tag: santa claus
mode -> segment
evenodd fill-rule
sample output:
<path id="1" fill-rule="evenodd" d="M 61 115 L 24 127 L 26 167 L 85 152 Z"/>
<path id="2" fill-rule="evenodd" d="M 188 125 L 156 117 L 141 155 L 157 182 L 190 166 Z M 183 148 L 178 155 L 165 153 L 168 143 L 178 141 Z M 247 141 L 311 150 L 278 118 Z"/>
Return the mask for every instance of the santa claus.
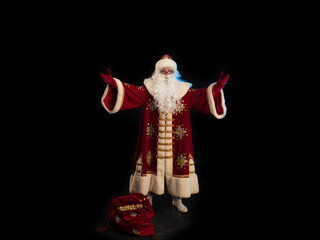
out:
<path id="1" fill-rule="evenodd" d="M 226 114 L 226 109 L 224 96 L 222 88 L 228 80 L 229 75 L 224 76 L 222 72 L 217 83 L 213 83 L 206 88 L 196 89 L 191 88 L 192 84 L 181 80 L 176 63 L 169 55 L 165 55 L 155 64 L 155 70 L 151 77 L 144 80 L 143 86 L 137 86 L 121 82 L 118 78 L 113 78 L 108 68 L 106 74 L 101 73 L 102 79 L 108 84 L 101 100 L 102 104 L 108 113 L 113 114 L 119 111 L 139 107 L 143 108 L 138 141 L 133 161 L 133 167 L 130 179 L 129 189 L 130 193 L 141 193 L 147 196 L 152 203 L 152 194 L 163 195 L 166 189 L 173 198 L 172 204 L 181 212 L 188 212 L 187 208 L 182 202 L 182 198 L 189 198 L 191 194 L 195 194 L 199 192 L 198 178 L 196 172 L 192 141 L 190 114 L 190 109 L 195 109 L 207 114 L 211 114 L 218 119 L 223 118 Z"/>

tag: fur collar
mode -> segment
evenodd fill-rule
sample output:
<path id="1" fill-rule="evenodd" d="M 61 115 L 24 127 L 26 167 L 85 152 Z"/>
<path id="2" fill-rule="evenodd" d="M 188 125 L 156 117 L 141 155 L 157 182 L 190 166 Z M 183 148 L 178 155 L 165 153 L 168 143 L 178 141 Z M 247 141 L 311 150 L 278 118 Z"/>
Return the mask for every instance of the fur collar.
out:
<path id="1" fill-rule="evenodd" d="M 178 96 L 180 98 L 181 98 L 187 93 L 189 89 L 192 85 L 192 84 L 187 82 L 179 81 Z M 149 78 L 144 80 L 144 85 L 145 85 L 147 89 L 150 94 L 150 95 L 154 96 L 154 85 L 151 79 Z"/>

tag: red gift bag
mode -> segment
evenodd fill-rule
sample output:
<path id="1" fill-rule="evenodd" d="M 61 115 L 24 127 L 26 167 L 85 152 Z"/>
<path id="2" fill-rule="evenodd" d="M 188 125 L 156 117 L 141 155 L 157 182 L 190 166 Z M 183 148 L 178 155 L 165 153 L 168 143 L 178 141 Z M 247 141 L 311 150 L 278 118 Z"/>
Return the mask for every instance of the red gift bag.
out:
<path id="1" fill-rule="evenodd" d="M 108 224 L 110 223 L 117 229 L 126 233 L 142 236 L 154 236 L 154 227 L 152 223 L 152 218 L 154 214 L 152 206 L 147 198 L 143 194 L 139 193 L 132 194 L 118 197 L 112 199 L 109 209 L 107 213 L 107 222 L 106 227 L 98 227 L 97 231 L 101 232 L 106 231 Z"/>

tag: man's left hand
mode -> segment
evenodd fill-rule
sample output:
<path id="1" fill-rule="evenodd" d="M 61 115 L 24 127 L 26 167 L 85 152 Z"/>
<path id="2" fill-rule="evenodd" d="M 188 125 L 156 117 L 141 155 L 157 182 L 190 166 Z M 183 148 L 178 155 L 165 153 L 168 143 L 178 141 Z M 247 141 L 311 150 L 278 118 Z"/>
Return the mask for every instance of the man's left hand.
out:
<path id="1" fill-rule="evenodd" d="M 224 74 L 224 72 L 221 72 L 220 75 L 220 77 L 216 84 L 213 87 L 213 93 L 215 97 L 218 93 L 224 86 L 228 80 L 229 79 L 229 75 L 228 73 L 225 77 Z"/>

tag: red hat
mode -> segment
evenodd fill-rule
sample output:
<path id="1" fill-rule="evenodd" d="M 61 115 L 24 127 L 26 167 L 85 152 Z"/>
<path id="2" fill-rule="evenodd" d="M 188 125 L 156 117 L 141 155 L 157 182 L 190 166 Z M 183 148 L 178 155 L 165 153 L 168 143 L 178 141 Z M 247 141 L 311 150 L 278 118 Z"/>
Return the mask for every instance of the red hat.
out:
<path id="1" fill-rule="evenodd" d="M 177 65 L 175 61 L 173 61 L 171 56 L 167 54 L 166 54 L 162 56 L 160 60 L 156 63 L 155 67 L 157 72 L 160 72 L 162 68 L 166 67 L 170 67 L 171 68 L 175 71 L 177 70 Z"/>

